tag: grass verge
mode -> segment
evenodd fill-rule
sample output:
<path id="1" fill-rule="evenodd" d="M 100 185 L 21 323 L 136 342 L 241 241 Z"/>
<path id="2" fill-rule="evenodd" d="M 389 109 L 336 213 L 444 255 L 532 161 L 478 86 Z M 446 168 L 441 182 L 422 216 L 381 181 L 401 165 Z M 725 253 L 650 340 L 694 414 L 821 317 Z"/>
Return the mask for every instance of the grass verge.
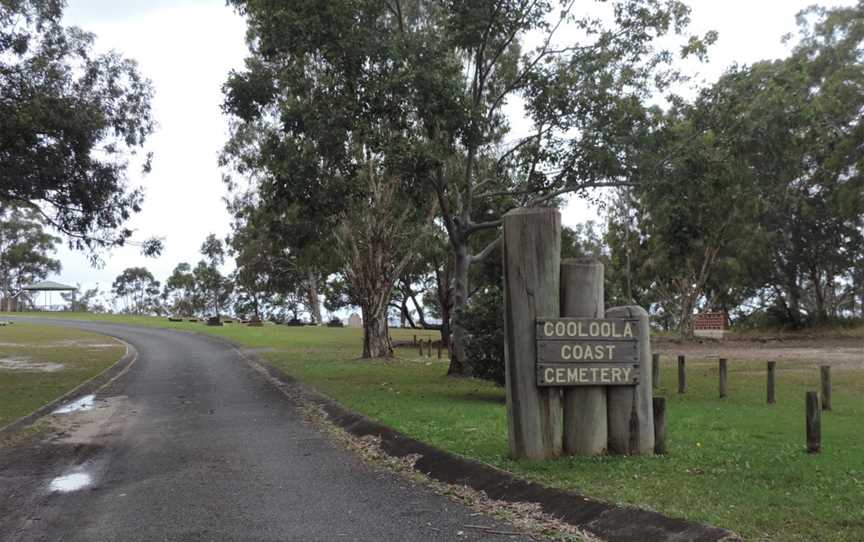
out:
<path id="1" fill-rule="evenodd" d="M 435 446 L 489 463 L 547 485 L 569 489 L 613 502 L 650 508 L 666 514 L 732 529 L 751 540 L 804 541 L 858 541 L 864 539 L 864 400 L 864 367 L 838 366 L 833 371 L 833 411 L 823 414 L 823 454 L 806 455 L 804 444 L 804 391 L 819 389 L 818 364 L 794 362 L 778 363 L 777 405 L 765 405 L 765 369 L 763 360 L 729 359 L 729 398 L 718 399 L 716 360 L 688 357 L 688 392 L 680 397 L 675 391 L 674 368 L 670 357 L 663 360 L 659 394 L 669 398 L 669 455 L 655 458 L 567 458 L 546 462 L 515 461 L 508 458 L 504 391 L 486 382 L 446 378 L 446 360 L 418 356 L 416 348 L 398 348 L 396 361 L 358 361 L 360 330 L 350 329 L 227 326 L 215 329 L 188 322 L 171 324 L 163 319 L 89 316 L 93 319 L 206 332 L 218 335 L 252 348 L 266 349 L 262 354 L 268 361 L 361 413 Z M 414 331 L 394 330 L 395 339 L 410 340 Z M 435 336 L 420 332 L 422 338 Z"/>
<path id="2" fill-rule="evenodd" d="M 0 427 L 34 411 L 43 405 L 60 397 L 85 381 L 95 376 L 120 359 L 125 354 L 125 346 L 110 337 L 73 329 L 27 323 L 16 323 L 10 326 L 0 327 Z"/>

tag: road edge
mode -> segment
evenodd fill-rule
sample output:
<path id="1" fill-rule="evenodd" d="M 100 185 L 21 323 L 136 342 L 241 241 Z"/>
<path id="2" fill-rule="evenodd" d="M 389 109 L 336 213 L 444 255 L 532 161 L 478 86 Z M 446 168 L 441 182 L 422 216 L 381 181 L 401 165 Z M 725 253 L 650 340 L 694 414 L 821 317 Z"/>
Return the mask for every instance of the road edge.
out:
<path id="1" fill-rule="evenodd" d="M 298 398 L 319 408 L 328 416 L 327 420 L 356 438 L 371 437 L 379 439 L 381 449 L 391 457 L 420 456 L 412 465 L 415 471 L 441 483 L 468 487 L 483 493 L 491 499 L 514 503 L 537 503 L 543 512 L 610 542 L 729 542 L 742 540 L 736 533 L 725 529 L 682 519 L 672 518 L 651 510 L 608 503 L 573 492 L 544 486 L 538 483 L 524 480 L 511 473 L 478 461 L 445 451 L 403 434 L 385 425 L 352 411 L 340 403 L 274 366 L 256 354 L 248 352 L 243 346 L 221 337 L 195 332 L 200 335 L 217 340 L 232 347 L 244 361 L 265 373 L 281 391 L 291 398 Z"/>
<path id="2" fill-rule="evenodd" d="M 36 410 L 0 428 L 0 437 L 6 437 L 28 427 L 52 412 L 61 405 L 67 402 L 76 400 L 83 396 L 96 393 L 113 382 L 128 371 L 138 358 L 138 351 L 134 346 L 123 340 L 103 333 L 98 333 L 118 341 L 126 347 L 126 352 L 119 360 L 96 375 L 85 381 L 63 395 L 42 406 Z"/>

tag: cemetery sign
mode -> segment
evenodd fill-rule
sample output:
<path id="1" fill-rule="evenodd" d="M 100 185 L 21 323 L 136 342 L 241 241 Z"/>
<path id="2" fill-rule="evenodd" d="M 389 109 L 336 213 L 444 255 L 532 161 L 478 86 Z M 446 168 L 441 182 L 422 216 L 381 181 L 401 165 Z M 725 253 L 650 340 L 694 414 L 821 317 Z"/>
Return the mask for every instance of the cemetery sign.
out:
<path id="1" fill-rule="evenodd" d="M 536 320 L 537 386 L 625 386 L 638 384 L 639 370 L 639 320 L 627 319 L 565 318 L 540 318 Z"/>

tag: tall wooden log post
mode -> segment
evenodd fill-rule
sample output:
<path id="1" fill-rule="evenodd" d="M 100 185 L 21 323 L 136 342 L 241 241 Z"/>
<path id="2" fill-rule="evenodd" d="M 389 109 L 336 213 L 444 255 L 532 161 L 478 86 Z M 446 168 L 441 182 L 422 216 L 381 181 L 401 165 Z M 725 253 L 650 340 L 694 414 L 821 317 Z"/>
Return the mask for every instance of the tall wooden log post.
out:
<path id="1" fill-rule="evenodd" d="M 603 386 L 573 386 L 564 389 L 564 453 L 582 456 L 602 455 L 606 450 L 608 438 L 607 423 L 607 388 Z M 602 262 L 595 258 L 564 260 L 561 265 L 561 317 L 579 317 L 604 318 L 605 309 L 604 300 L 604 267 Z"/>
<path id="2" fill-rule="evenodd" d="M 649 317 L 647 311 L 638 306 L 627 306 L 607 309 L 606 318 L 638 319 L 639 361 L 639 383 L 635 386 L 611 386 L 607 390 L 608 435 L 608 451 L 613 454 L 650 455 L 654 453 L 655 436 L 654 431 L 652 378 Z"/>
<path id="3" fill-rule="evenodd" d="M 719 397 L 722 399 L 728 397 L 728 368 L 727 359 L 723 358 L 719 358 Z"/>
<path id="4" fill-rule="evenodd" d="M 510 455 L 516 458 L 544 459 L 561 455 L 563 443 L 562 392 L 561 387 L 537 387 L 536 382 L 536 318 L 541 317 L 558 317 L 560 313 L 560 212 L 551 208 L 522 208 L 508 212 L 503 219 L 503 242 L 505 338 L 506 395 Z"/>
<path id="5" fill-rule="evenodd" d="M 678 393 L 683 395 L 686 391 L 686 370 L 685 366 L 686 360 L 684 355 L 678 355 Z"/>

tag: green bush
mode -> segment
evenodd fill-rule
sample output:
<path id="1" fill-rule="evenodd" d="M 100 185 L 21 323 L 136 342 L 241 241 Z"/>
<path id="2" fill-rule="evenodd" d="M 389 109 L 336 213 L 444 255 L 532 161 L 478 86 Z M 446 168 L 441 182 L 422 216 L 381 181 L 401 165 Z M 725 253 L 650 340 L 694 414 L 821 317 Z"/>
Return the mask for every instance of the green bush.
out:
<path id="1" fill-rule="evenodd" d="M 492 381 L 501 386 L 505 384 L 503 292 L 500 286 L 486 287 L 472 296 L 468 305 L 463 311 L 466 333 L 466 356 L 474 369 L 474 376 L 483 379 Z"/>

